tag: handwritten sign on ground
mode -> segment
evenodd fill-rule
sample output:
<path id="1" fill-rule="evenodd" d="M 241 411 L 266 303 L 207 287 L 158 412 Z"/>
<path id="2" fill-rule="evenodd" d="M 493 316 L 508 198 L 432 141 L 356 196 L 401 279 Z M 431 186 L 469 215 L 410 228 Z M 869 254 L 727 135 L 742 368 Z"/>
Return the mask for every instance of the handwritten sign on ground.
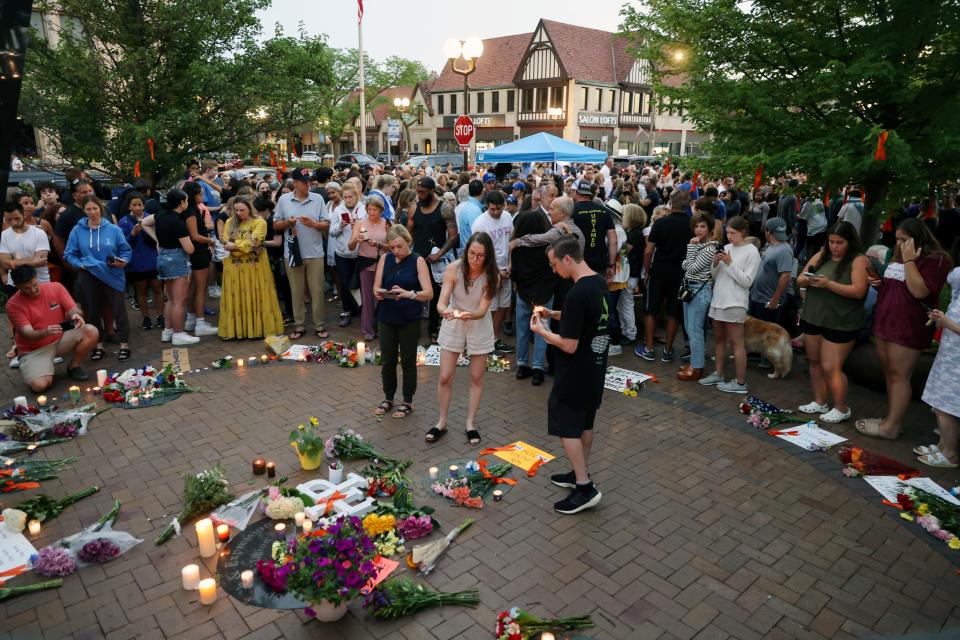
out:
<path id="1" fill-rule="evenodd" d="M 616 367 L 608 367 L 607 370 L 604 384 L 604 388 L 621 393 L 626 389 L 628 379 L 635 386 L 642 384 L 649 380 L 653 379 L 653 376 Z"/>
<path id="2" fill-rule="evenodd" d="M 6 574 L 7 578 L 20 574 L 18 568 L 25 569 L 29 562 L 30 556 L 36 553 L 36 550 L 22 533 L 11 532 L 0 518 L 0 574 Z M 4 578 L 0 578 L 0 584 L 3 583 Z"/>
<path id="3" fill-rule="evenodd" d="M 886 499 L 892 502 L 896 502 L 896 497 L 902 490 L 901 485 L 905 484 L 915 488 L 924 490 L 960 507 L 960 501 L 948 491 L 931 479 L 926 477 L 915 477 L 904 481 L 895 476 L 864 476 L 864 480 L 882 495 Z"/>
<path id="4" fill-rule="evenodd" d="M 191 370 L 188 348 L 176 348 L 164 349 L 162 355 L 162 363 L 164 367 L 169 364 L 172 364 L 175 371 L 184 372 Z"/>
<path id="5" fill-rule="evenodd" d="M 822 450 L 848 440 L 839 435 L 818 427 L 814 421 L 805 424 L 795 425 L 782 425 L 778 428 L 772 429 L 769 433 L 809 451 Z"/>
<path id="6" fill-rule="evenodd" d="M 527 473 L 540 459 L 544 463 L 554 460 L 555 456 L 522 441 L 518 441 L 509 445 L 509 449 L 493 452 L 494 455 L 522 469 Z"/>
<path id="7" fill-rule="evenodd" d="M 296 361 L 301 360 L 305 360 L 309 352 L 309 347 L 306 345 L 293 345 L 281 354 L 281 359 L 286 360 L 291 360 Z"/>

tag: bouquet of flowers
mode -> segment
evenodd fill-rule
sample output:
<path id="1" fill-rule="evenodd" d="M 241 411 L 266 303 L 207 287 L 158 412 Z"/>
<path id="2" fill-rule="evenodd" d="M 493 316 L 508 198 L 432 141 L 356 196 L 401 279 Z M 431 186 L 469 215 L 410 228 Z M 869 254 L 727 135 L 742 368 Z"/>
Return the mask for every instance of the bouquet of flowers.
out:
<path id="1" fill-rule="evenodd" d="M 496 640 L 526 640 L 539 633 L 547 631 L 568 631 L 590 627 L 594 626 L 590 616 L 586 615 L 555 619 L 541 619 L 513 606 L 509 611 L 503 611 L 498 616 L 495 634 Z"/>
<path id="2" fill-rule="evenodd" d="M 505 358 L 490 354 L 487 359 L 486 364 L 486 371 L 494 373 L 505 372 L 509 372 L 511 369 L 510 361 Z"/>
<path id="3" fill-rule="evenodd" d="M 363 605 L 371 615 L 384 619 L 394 619 L 411 615 L 430 607 L 448 605 L 456 605 L 476 607 L 479 602 L 479 593 L 476 588 L 452 593 L 433 591 L 406 578 L 392 578 L 382 582 L 368 594 Z"/>
<path id="4" fill-rule="evenodd" d="M 108 377 L 107 382 L 102 389 L 102 393 L 105 400 L 116 403 L 123 402 L 131 403 L 135 398 L 138 403 L 140 399 L 150 400 L 155 397 L 174 395 L 197 390 L 183 383 L 181 372 L 174 370 L 173 363 L 169 363 L 159 371 L 150 365 L 146 365 L 139 369 L 129 369 L 120 374 Z"/>
<path id="5" fill-rule="evenodd" d="M 437 494 L 452 500 L 458 505 L 473 508 L 482 508 L 484 498 L 497 482 L 496 478 L 501 478 L 511 471 L 512 466 L 509 462 L 492 466 L 488 469 L 480 467 L 478 463 L 471 461 L 467 463 L 464 475 L 447 478 L 440 482 L 436 482 L 431 485 L 431 489 Z"/>
<path id="6" fill-rule="evenodd" d="M 374 513 L 382 515 L 392 515 L 395 519 L 395 526 L 399 534 L 404 538 L 410 540 L 427 536 L 435 529 L 440 530 L 440 525 L 433 517 L 434 509 L 430 507 L 416 507 L 406 487 L 402 487 L 394 493 L 392 503 L 388 504 L 379 503 Z"/>
<path id="7" fill-rule="evenodd" d="M 473 524 L 473 520 L 468 518 L 456 528 L 449 533 L 445 537 L 430 543 L 416 546 L 407 556 L 407 564 L 409 568 L 420 571 L 424 575 L 430 574 L 440 557 L 459 534 Z"/>
<path id="8" fill-rule="evenodd" d="M 401 488 L 409 485 L 410 479 L 404 475 L 403 471 L 413 463 L 409 460 L 401 460 L 401 461 L 390 464 L 379 461 L 366 467 L 361 471 L 362 475 L 368 478 L 368 485 L 367 495 L 371 497 L 382 496 L 392 496 Z"/>
<path id="9" fill-rule="evenodd" d="M 374 540 L 378 554 L 385 557 L 389 557 L 399 554 L 405 554 L 404 541 L 393 529 L 374 538 Z"/>
<path id="10" fill-rule="evenodd" d="M 213 469 L 209 469 L 195 475 L 186 475 L 185 480 L 183 507 L 178 515 L 161 533 L 155 540 L 155 544 L 160 545 L 170 539 L 175 533 L 179 534 L 181 525 L 185 521 L 210 511 L 231 501 L 233 497 L 230 493 L 222 467 L 218 464 Z"/>
<path id="11" fill-rule="evenodd" d="M 862 475 L 897 475 L 904 479 L 918 475 L 918 471 L 893 459 L 871 451 L 848 445 L 840 447 L 839 452 L 841 460 L 846 466 L 842 472 L 849 477 L 856 477 Z"/>
<path id="12" fill-rule="evenodd" d="M 740 404 L 739 409 L 742 414 L 747 415 L 747 423 L 759 429 L 766 429 L 773 428 L 786 423 L 808 423 L 810 418 L 797 416 L 786 410 L 780 409 L 753 396 L 748 396 L 744 402 Z"/>
<path id="13" fill-rule="evenodd" d="M 66 441 L 74 437 L 86 435 L 88 422 L 100 412 L 95 409 L 95 404 L 91 403 L 74 409 L 58 410 L 56 406 L 48 410 L 41 410 L 34 407 L 25 408 L 19 405 L 15 410 L 7 412 L 11 415 L 11 424 L 6 429 L 6 433 L 0 435 L 0 453 L 14 453 L 26 449 L 27 445 L 21 443 L 35 443 L 41 446 Z"/>
<path id="14" fill-rule="evenodd" d="M 216 369 L 228 369 L 232 367 L 233 363 L 233 358 L 230 354 L 229 356 L 222 357 L 212 362 L 211 366 Z"/>
<path id="15" fill-rule="evenodd" d="M 74 457 L 56 460 L 28 460 L 5 459 L 0 467 L 0 492 L 8 493 L 40 487 L 39 481 L 54 479 L 58 477 L 56 472 L 68 466 L 78 459 Z"/>
<path id="16" fill-rule="evenodd" d="M 46 495 L 38 495 L 17 504 L 15 508 L 25 514 L 27 519 L 35 519 L 41 522 L 45 522 L 59 515 L 67 507 L 99 491 L 100 486 L 94 486 L 84 490 L 60 499 L 53 499 Z"/>
<path id="17" fill-rule="evenodd" d="M 925 490 L 902 484 L 902 492 L 897 495 L 897 502 L 893 505 L 905 511 L 900 516 L 908 520 L 913 520 L 930 534 L 946 543 L 951 549 L 960 550 L 960 507 Z"/>
<path id="18" fill-rule="evenodd" d="M 119 514 L 120 502 L 115 500 L 113 509 L 95 523 L 79 532 L 41 549 L 31 560 L 32 568 L 41 575 L 49 577 L 60 577 L 71 574 L 78 568 L 94 564 L 102 564 L 117 557 L 143 541 L 125 532 L 113 531 L 112 526 Z"/>
<path id="19" fill-rule="evenodd" d="M 376 462 L 381 462 L 391 467 L 397 466 L 402 462 L 380 454 L 355 431 L 342 425 L 336 434 L 327 439 L 325 443 L 325 452 L 328 459 L 349 460 L 366 459 Z M 405 466 L 409 465 L 409 461 L 404 461 Z"/>

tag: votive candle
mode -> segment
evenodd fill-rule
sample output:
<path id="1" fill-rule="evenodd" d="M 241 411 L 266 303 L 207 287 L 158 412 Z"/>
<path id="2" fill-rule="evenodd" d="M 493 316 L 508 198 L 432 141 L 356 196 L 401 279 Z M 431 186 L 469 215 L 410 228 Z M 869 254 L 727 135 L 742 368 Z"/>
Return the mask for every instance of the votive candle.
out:
<path id="1" fill-rule="evenodd" d="M 302 530 L 304 534 L 309 534 L 312 530 L 313 522 L 309 519 L 305 519 L 302 524 Z"/>
<path id="2" fill-rule="evenodd" d="M 253 475 L 260 475 L 264 474 L 266 469 L 266 465 L 265 461 L 261 458 L 256 458 L 252 463 Z"/>
<path id="3" fill-rule="evenodd" d="M 33 455 L 37 450 L 39 446 L 40 445 L 38 445 L 34 443 L 29 445 L 26 448 L 28 455 Z"/>
<path id="4" fill-rule="evenodd" d="M 276 476 L 276 466 L 274 462 L 271 461 L 266 463 L 266 470 L 267 476 L 272 478 Z"/>
<path id="5" fill-rule="evenodd" d="M 107 378 L 107 370 L 101 369 L 96 371 L 97 382 L 97 386 L 102 387 L 106 384 Z"/>
<path id="6" fill-rule="evenodd" d="M 494 490 L 492 496 L 494 501 L 498 502 L 502 500 L 503 495 L 503 491 L 501 490 Z"/>
<path id="7" fill-rule="evenodd" d="M 41 395 L 37 397 L 37 403 L 40 408 L 45 407 L 48 401 L 48 400 L 47 396 L 43 395 Z"/>
<path id="8" fill-rule="evenodd" d="M 78 385 L 74 385 L 68 388 L 69 394 L 71 398 L 74 403 L 78 403 L 81 398 L 80 389 Z"/>
<path id="9" fill-rule="evenodd" d="M 33 536 L 38 536 L 41 531 L 41 523 L 38 519 L 34 519 L 29 521 L 28 526 L 29 533 Z"/>
<path id="10" fill-rule="evenodd" d="M 27 400 L 25 396 L 17 396 L 14 400 L 14 406 L 21 406 L 27 409 Z"/>
<path id="11" fill-rule="evenodd" d="M 219 524 L 216 529 L 217 537 L 220 543 L 224 543 L 228 542 L 230 538 L 230 533 L 228 524 Z"/>
<path id="12" fill-rule="evenodd" d="M 241 578 L 242 586 L 248 589 L 252 587 L 254 582 L 254 572 L 251 570 L 244 570 L 241 574 Z"/>
<path id="13" fill-rule="evenodd" d="M 182 585 L 184 590 L 196 590 L 199 585 L 199 566 L 196 564 L 189 564 L 182 568 L 181 572 L 182 580 Z"/>
<path id="14" fill-rule="evenodd" d="M 295 525 L 298 527 L 302 526 L 305 519 L 305 512 L 296 512 L 294 515 Z"/>
<path id="15" fill-rule="evenodd" d="M 450 465 L 449 470 L 450 477 L 456 478 L 458 475 L 458 466 L 456 465 Z"/>
<path id="16" fill-rule="evenodd" d="M 277 523 L 274 528 L 276 537 L 279 540 L 284 540 L 286 537 L 286 525 L 283 523 Z"/>
<path id="17" fill-rule="evenodd" d="M 248 359 L 249 364 L 252 365 L 256 364 L 256 357 L 254 356 L 250 356 Z"/>
<path id="18" fill-rule="evenodd" d="M 364 342 L 358 342 L 356 346 L 357 360 L 357 365 L 360 366 L 365 363 L 366 347 Z"/>
<path id="19" fill-rule="evenodd" d="M 195 526 L 198 539 L 199 552 L 201 557 L 210 557 L 216 555 L 216 543 L 213 523 L 210 518 L 205 518 L 198 521 Z"/>
<path id="20" fill-rule="evenodd" d="M 269 358 L 266 354 L 265 354 L 260 357 L 261 364 L 264 365 L 268 364 Z"/>
<path id="21" fill-rule="evenodd" d="M 436 467 L 430 467 L 429 470 L 429 476 L 431 480 L 437 480 L 439 471 L 440 470 Z"/>
<path id="22" fill-rule="evenodd" d="M 242 369 L 245 364 L 245 361 L 242 357 L 237 359 L 237 368 Z"/>
<path id="23" fill-rule="evenodd" d="M 215 579 L 211 578 L 200 580 L 198 587 L 200 594 L 200 601 L 202 605 L 211 605 L 217 600 L 217 585 Z"/>
<path id="24" fill-rule="evenodd" d="M 540 640 L 555 640 L 555 636 L 552 632 L 544 631 L 546 632 L 542 632 L 540 636 Z"/>

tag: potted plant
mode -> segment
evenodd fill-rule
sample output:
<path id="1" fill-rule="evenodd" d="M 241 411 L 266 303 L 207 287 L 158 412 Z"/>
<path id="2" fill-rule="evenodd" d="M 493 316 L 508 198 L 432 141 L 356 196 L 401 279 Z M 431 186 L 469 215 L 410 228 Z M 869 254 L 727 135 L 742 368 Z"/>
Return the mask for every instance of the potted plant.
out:
<path id="1" fill-rule="evenodd" d="M 290 559 L 279 569 L 286 581 L 286 588 L 311 604 L 306 610 L 307 615 L 322 621 L 337 621 L 346 614 L 348 602 L 358 596 L 365 585 L 376 576 L 377 570 L 373 561 L 377 554 L 375 544 L 365 531 L 359 518 L 352 516 L 340 516 L 332 525 L 313 535 L 299 537 L 294 544 Z"/>
<path id="2" fill-rule="evenodd" d="M 289 442 L 298 454 L 302 470 L 315 470 L 320 466 L 324 447 L 324 440 L 316 433 L 315 429 L 319 423 L 317 417 L 310 417 L 308 424 L 299 424 L 296 429 L 290 434 Z"/>

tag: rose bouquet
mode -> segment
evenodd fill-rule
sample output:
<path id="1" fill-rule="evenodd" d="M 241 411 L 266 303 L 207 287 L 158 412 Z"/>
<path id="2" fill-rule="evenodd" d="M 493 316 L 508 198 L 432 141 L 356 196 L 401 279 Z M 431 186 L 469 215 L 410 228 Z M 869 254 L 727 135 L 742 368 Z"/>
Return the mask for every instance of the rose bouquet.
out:
<path id="1" fill-rule="evenodd" d="M 857 447 L 846 445 L 839 448 L 840 459 L 846 466 L 843 471 L 848 477 L 855 477 L 861 475 L 897 475 L 904 479 L 918 475 L 917 470 L 889 457 Z"/>
<path id="2" fill-rule="evenodd" d="M 209 469 L 195 475 L 186 475 L 185 480 L 183 506 L 179 514 L 161 533 L 155 540 L 155 544 L 159 545 L 170 539 L 175 533 L 179 534 L 181 524 L 185 521 L 208 512 L 231 501 L 233 497 L 230 493 L 222 467 L 218 464 L 213 469 Z"/>
<path id="3" fill-rule="evenodd" d="M 368 594 L 363 605 L 372 616 L 385 619 L 395 619 L 414 614 L 426 608 L 447 605 L 457 605 L 475 607 L 479 604 L 479 593 L 476 588 L 452 593 L 433 591 L 406 578 L 391 578 L 381 583 Z"/>
<path id="4" fill-rule="evenodd" d="M 559 631 L 568 631 L 592 627 L 593 623 L 589 615 L 585 615 L 554 619 L 541 619 L 515 607 L 498 615 L 495 634 L 496 640 L 526 640 L 539 633 Z"/>
<path id="5" fill-rule="evenodd" d="M 390 463 L 379 461 L 364 468 L 360 474 L 368 478 L 368 486 L 367 495 L 371 497 L 382 496 L 393 496 L 401 488 L 408 486 L 410 482 L 409 478 L 402 472 L 413 463 L 409 460 L 402 460 Z"/>
<path id="6" fill-rule="evenodd" d="M 808 423 L 810 418 L 797 416 L 788 411 L 780 409 L 773 405 L 759 399 L 754 396 L 748 396 L 744 402 L 740 404 L 739 409 L 742 414 L 746 415 L 748 424 L 759 429 L 770 429 L 786 423 Z"/>
<path id="7" fill-rule="evenodd" d="M 174 369 L 173 363 L 168 363 L 160 371 L 150 365 L 146 365 L 139 369 L 129 369 L 117 375 L 109 377 L 102 390 L 103 398 L 109 402 L 126 402 L 130 404 L 132 400 L 149 399 L 161 396 L 175 395 L 196 390 L 183 382 L 181 373 Z"/>

